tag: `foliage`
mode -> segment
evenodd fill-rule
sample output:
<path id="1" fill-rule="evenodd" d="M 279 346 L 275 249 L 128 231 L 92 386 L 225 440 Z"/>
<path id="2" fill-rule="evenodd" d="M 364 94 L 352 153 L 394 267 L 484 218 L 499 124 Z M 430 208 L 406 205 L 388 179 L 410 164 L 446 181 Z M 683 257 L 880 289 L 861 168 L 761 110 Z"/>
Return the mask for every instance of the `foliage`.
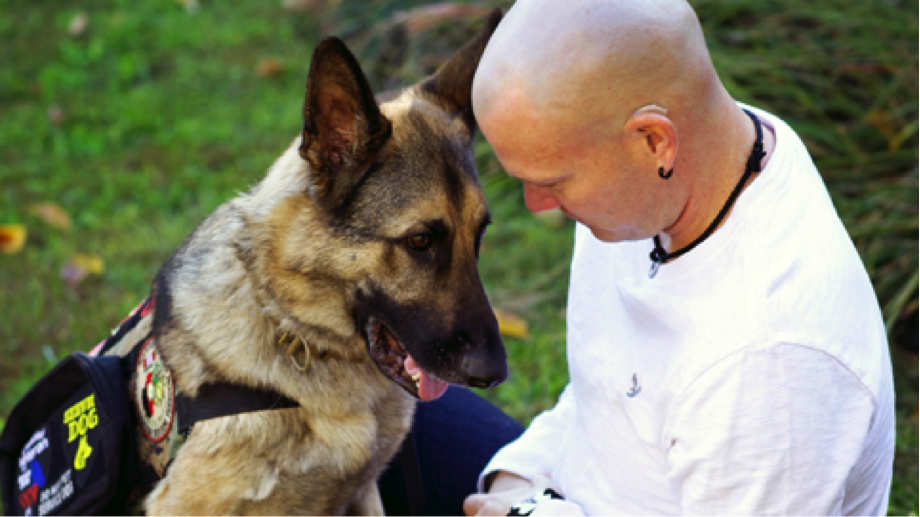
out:
<path id="1" fill-rule="evenodd" d="M 284 10 L 297 1 L 179 2 L 171 0 L 85 0 L 80 2 L 0 0 L 0 116 L 0 224 L 28 227 L 26 245 L 18 254 L 0 254 L 0 355 L 0 416 L 5 415 L 32 383 L 65 354 L 94 346 L 145 296 L 156 269 L 210 211 L 257 180 L 299 131 L 303 90 L 310 53 L 322 34 L 339 34 L 354 48 L 377 91 L 403 86 L 433 71 L 455 48 L 478 30 L 481 8 L 411 11 L 424 3 L 416 0 L 300 2 L 304 10 Z M 874 282 L 890 330 L 898 393 L 898 455 L 890 511 L 895 514 L 917 513 L 917 322 L 918 138 L 917 3 L 898 0 L 796 2 L 792 0 L 694 0 L 720 77 L 736 98 L 781 115 L 805 139 Z M 523 205 L 519 185 L 502 172 L 486 141 L 476 140 L 477 160 L 496 223 L 485 238 L 481 269 L 492 302 L 527 319 L 530 338 L 507 340 L 512 378 L 486 396 L 523 422 L 552 405 L 566 382 L 564 312 L 573 225 L 532 218 Z M 61 278 L 62 269 L 77 256 L 100 258 L 100 275 L 86 275 L 71 284 Z M 46 203 L 53 203 L 65 213 L 68 225 L 49 222 Z"/>

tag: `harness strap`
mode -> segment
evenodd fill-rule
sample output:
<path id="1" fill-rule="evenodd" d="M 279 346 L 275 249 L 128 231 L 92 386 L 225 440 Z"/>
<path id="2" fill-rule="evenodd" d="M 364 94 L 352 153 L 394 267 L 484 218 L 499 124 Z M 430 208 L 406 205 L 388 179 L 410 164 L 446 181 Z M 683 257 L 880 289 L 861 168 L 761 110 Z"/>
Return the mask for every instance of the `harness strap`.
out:
<path id="1" fill-rule="evenodd" d="M 206 384 L 200 388 L 197 396 L 191 397 L 181 392 L 176 395 L 176 416 L 180 434 L 187 435 L 195 424 L 200 421 L 226 416 L 244 413 L 300 407 L 299 403 L 272 389 L 260 389 L 236 384 L 224 383 Z"/>
<path id="2" fill-rule="evenodd" d="M 157 481 L 164 477 L 173 457 L 197 422 L 236 414 L 301 407 L 298 402 L 274 390 L 266 388 L 256 388 L 224 382 L 203 385 L 194 398 L 182 392 L 175 393 L 173 433 L 167 436 L 164 442 L 150 443 L 143 447 L 141 453 L 147 466 L 142 468 L 142 478 L 135 492 L 141 496 L 149 492 Z M 154 307 L 152 296 L 134 310 L 129 316 L 99 347 L 99 355 L 107 353 L 120 355 L 125 378 L 130 379 L 136 370 L 139 356 L 148 340 L 152 339 L 152 331 L 138 325 L 146 318 L 151 318 Z M 425 493 L 415 440 L 411 432 L 404 439 L 399 455 L 408 496 L 410 515 L 427 515 Z M 167 454 L 158 468 L 150 462 L 163 454 Z M 306 342 L 299 339 L 302 343 L 308 361 L 312 351 Z M 141 334 L 122 344 L 136 327 Z M 317 353 L 318 360 L 333 358 L 326 352 Z M 351 361 L 356 359 L 344 357 L 334 357 Z"/>

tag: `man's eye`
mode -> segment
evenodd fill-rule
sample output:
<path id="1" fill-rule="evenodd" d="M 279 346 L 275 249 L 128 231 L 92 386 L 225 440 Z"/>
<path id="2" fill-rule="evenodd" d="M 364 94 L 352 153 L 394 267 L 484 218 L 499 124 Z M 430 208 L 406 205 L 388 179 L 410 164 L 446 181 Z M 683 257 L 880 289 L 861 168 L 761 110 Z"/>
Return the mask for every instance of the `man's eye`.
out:
<path id="1" fill-rule="evenodd" d="M 428 250 L 431 244 L 431 235 L 426 233 L 421 233 L 412 235 L 407 238 L 407 246 L 411 249 L 417 251 L 424 251 Z"/>

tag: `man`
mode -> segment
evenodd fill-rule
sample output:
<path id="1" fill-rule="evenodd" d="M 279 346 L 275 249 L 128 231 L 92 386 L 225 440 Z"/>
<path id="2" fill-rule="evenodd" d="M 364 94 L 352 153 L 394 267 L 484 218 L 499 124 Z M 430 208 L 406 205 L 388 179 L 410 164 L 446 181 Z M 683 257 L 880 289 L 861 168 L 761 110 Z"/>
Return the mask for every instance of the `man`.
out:
<path id="1" fill-rule="evenodd" d="M 856 251 L 800 138 L 778 117 L 734 102 L 721 84 L 711 62 L 696 14 L 683 0 L 580 0 L 562 3 L 549 0 L 521 0 L 510 10 L 488 45 L 474 83 L 474 111 L 482 131 L 508 173 L 522 180 L 527 207 L 534 212 L 557 209 L 578 221 L 567 314 L 570 382 L 555 408 L 537 417 L 524 435 L 498 452 L 480 477 L 480 493 L 465 499 L 464 511 L 470 515 L 504 515 L 521 500 L 531 500 L 516 512 L 594 514 L 884 514 L 887 506 L 894 448 L 893 386 L 886 337 L 874 292 Z M 567 501 L 540 502 L 546 487 L 554 487 Z"/>

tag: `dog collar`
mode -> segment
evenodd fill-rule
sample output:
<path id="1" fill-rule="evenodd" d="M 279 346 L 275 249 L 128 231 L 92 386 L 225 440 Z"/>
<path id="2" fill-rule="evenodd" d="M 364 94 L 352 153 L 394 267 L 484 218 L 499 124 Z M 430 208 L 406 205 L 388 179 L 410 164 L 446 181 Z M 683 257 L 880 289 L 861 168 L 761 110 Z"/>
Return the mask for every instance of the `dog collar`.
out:
<path id="1" fill-rule="evenodd" d="M 368 357 L 362 351 L 357 354 L 342 353 L 338 351 L 329 349 L 320 349 L 301 336 L 292 332 L 286 331 L 282 331 L 280 336 L 277 341 L 278 345 L 283 348 L 296 369 L 301 372 L 305 372 L 309 368 L 312 358 L 321 361 L 337 360 L 358 363 L 364 362 Z"/>

